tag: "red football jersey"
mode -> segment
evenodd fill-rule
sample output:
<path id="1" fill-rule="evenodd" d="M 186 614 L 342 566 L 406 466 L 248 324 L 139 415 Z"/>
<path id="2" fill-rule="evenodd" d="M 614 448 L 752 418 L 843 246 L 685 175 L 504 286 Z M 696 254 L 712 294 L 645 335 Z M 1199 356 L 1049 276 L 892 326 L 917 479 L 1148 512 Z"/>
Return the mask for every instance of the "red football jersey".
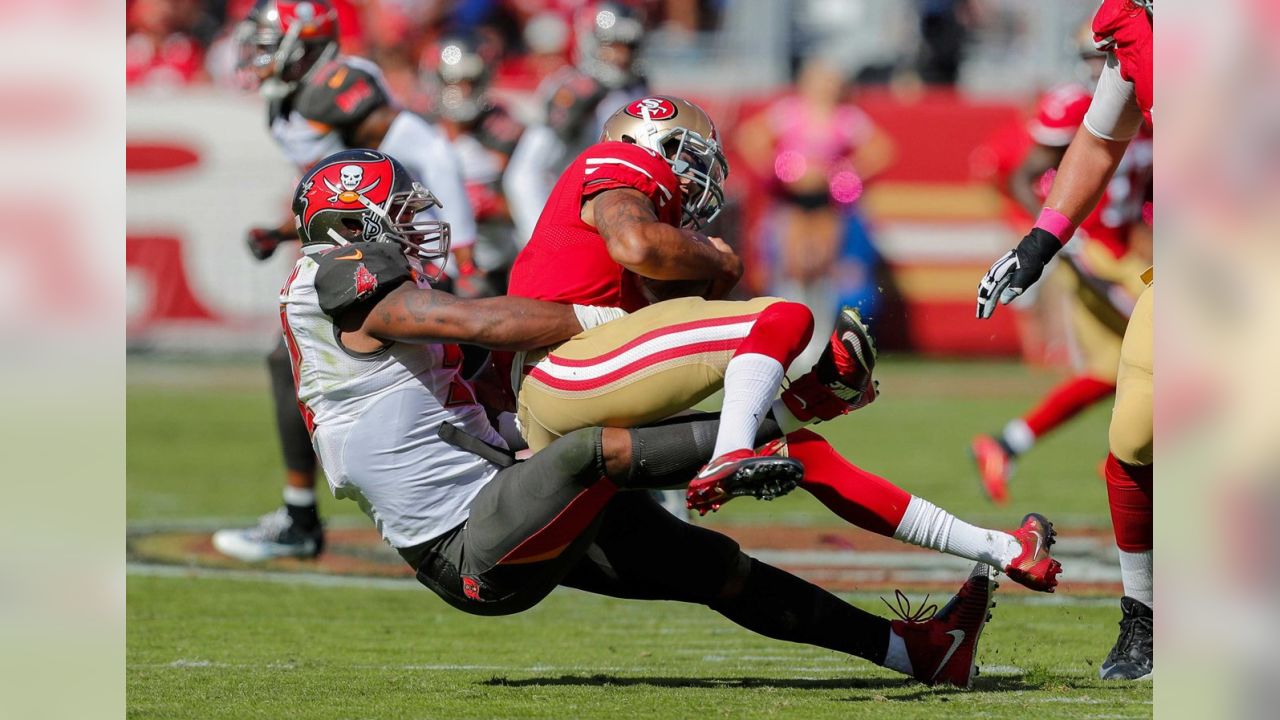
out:
<path id="1" fill-rule="evenodd" d="M 679 227 L 681 217 L 681 192 L 679 184 L 667 161 L 652 151 L 630 143 L 604 142 L 589 147 L 562 173 L 544 207 L 527 246 L 519 254 L 510 273 L 509 294 L 548 301 L 623 308 L 629 312 L 648 305 L 635 280 L 635 276 L 613 260 L 601 235 L 580 218 L 583 202 L 599 192 L 620 188 L 634 188 L 650 199 L 660 221 Z"/>
<path id="2" fill-rule="evenodd" d="M 1148 123 L 1152 123 L 1153 85 L 1153 38 L 1152 21 L 1146 10 L 1136 5 L 1130 0 L 1104 0 L 1094 18 L 1092 25 L 1095 42 L 1099 48 L 1113 53 L 1119 62 L 1121 78 L 1134 84 L 1136 99 Z"/>

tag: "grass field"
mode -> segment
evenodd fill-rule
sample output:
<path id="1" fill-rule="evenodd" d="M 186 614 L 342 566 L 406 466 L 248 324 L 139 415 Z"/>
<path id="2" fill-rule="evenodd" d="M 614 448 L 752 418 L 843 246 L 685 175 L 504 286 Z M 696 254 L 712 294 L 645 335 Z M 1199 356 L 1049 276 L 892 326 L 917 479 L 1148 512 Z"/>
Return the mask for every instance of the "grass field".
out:
<path id="1" fill-rule="evenodd" d="M 624 602 L 563 590 L 527 614 L 486 620 L 459 614 L 413 583 L 255 573 L 220 574 L 134 567 L 128 589 L 128 696 L 130 717 L 166 718 L 689 717 L 1024 717 L 1029 710 L 1047 717 L 1149 717 L 1152 686 L 1105 684 L 1096 679 L 1096 665 L 1113 641 L 1118 611 L 1113 598 L 1055 596 L 1049 605 L 1034 596 L 1004 593 L 978 657 L 986 671 L 972 693 L 931 690 L 829 651 L 771 641 L 751 635 L 703 608 L 667 603 Z M 1049 439 L 1020 465 L 1010 509 L 995 509 L 980 498 L 964 449 L 972 433 L 997 428 L 1053 383 L 1055 375 L 1000 363 L 938 363 L 889 358 L 882 363 L 883 398 L 867 410 L 823 428 L 837 447 L 860 464 L 976 522 L 1010 526 L 1028 509 L 1046 512 L 1062 527 L 1107 528 L 1105 489 L 1096 472 L 1105 448 L 1105 404 Z M 280 466 L 262 368 L 257 362 L 215 364 L 131 362 L 128 395 L 128 511 L 131 528 L 247 522 L 278 504 Z M 714 523 L 840 524 L 813 500 L 799 492 L 771 504 L 737 501 L 708 521 Z M 336 503 L 322 491 L 322 512 L 336 523 L 357 524 L 362 519 L 352 503 Z M 852 598 L 869 609 L 885 611 L 875 594 Z"/>

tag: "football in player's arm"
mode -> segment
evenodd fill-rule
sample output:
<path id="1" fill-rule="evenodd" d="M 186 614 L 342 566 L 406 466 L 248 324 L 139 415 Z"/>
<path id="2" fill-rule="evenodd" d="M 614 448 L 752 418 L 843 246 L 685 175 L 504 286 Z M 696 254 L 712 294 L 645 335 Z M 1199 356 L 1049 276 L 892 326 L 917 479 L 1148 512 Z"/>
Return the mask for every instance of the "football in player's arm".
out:
<path id="1" fill-rule="evenodd" d="M 743 272 L 742 260 L 724 241 L 691 229 L 675 227 L 659 220 L 651 201 L 636 189 L 616 187 L 588 197 L 583 204 L 581 220 L 597 230 L 605 241 L 610 256 L 620 265 L 638 276 L 661 281 L 706 280 L 711 284 L 703 297 L 709 299 L 724 298 L 736 285 Z"/>

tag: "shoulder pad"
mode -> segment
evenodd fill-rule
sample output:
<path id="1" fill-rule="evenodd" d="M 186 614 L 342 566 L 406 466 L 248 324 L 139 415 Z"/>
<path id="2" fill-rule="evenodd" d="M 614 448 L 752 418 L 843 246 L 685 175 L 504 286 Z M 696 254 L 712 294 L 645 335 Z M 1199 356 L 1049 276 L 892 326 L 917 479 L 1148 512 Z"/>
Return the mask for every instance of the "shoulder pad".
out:
<path id="1" fill-rule="evenodd" d="M 484 111 L 475 126 L 474 135 L 477 141 L 488 149 L 508 156 L 512 154 L 524 130 L 524 126 L 501 106 L 495 106 Z"/>
<path id="2" fill-rule="evenodd" d="M 547 99 L 546 122 L 556 133 L 558 137 L 565 141 L 573 141 L 581 134 L 584 123 L 591 119 L 596 107 L 609 91 L 595 79 L 581 72 L 574 71 L 567 73 L 552 87 Z"/>
<path id="3" fill-rule="evenodd" d="M 358 305 L 374 303 L 388 292 L 406 281 L 413 282 L 413 272 L 399 244 L 375 242 L 353 244 L 330 249 L 314 255 L 318 266 L 315 278 L 315 285 L 321 309 L 332 318 Z"/>
<path id="4" fill-rule="evenodd" d="M 342 130 L 353 128 L 379 107 L 389 104 L 388 96 L 380 78 L 366 68 L 344 59 L 339 59 L 319 68 L 298 91 L 294 100 L 294 109 L 305 118 Z"/>

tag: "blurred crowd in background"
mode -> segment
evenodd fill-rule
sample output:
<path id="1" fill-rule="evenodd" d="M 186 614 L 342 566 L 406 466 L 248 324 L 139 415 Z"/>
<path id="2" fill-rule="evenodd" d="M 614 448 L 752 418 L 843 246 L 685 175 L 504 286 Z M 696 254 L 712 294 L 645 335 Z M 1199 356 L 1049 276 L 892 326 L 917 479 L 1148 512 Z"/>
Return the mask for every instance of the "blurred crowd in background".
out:
<path id="1" fill-rule="evenodd" d="M 624 45 L 635 55 L 634 72 L 599 103 L 597 125 L 623 95 L 653 93 L 683 94 L 703 104 L 717 121 L 732 170 L 728 184 L 729 209 L 711 230 L 738 246 L 748 263 L 744 292 L 774 294 L 805 302 L 829 322 L 840 304 L 857 305 L 874 320 L 884 305 L 897 303 L 895 283 L 873 229 L 878 219 L 862 211 L 864 191 L 887 172 L 893 180 L 936 182 L 974 181 L 995 186 L 1007 197 L 1008 168 L 984 168 L 972 128 L 982 121 L 959 119 L 949 129 L 957 135 L 942 152 L 921 150 L 911 124 L 886 120 L 883 108 L 941 95 L 965 105 L 988 102 L 1025 105 L 1031 114 L 1034 97 L 1053 84 L 1081 78 L 1078 31 L 1094 4 L 1083 0 L 1034 3 L 1000 0 L 636 0 L 618 3 L 643 25 L 637 37 Z M 591 44 L 597 2 L 587 0 L 335 0 L 342 53 L 366 57 L 379 64 L 396 103 L 443 125 L 452 138 L 467 133 L 470 119 L 446 107 L 461 87 L 468 103 L 502 106 L 521 126 L 554 125 L 546 116 L 559 71 L 593 62 L 600 48 Z M 177 93 L 187 88 L 237 88 L 235 28 L 253 7 L 253 0 L 128 0 L 127 81 L 132 92 Z M 522 244 L 540 208 L 521 208 L 520 197 L 505 197 L 498 177 L 511 159 L 509 150 L 471 195 L 489 241 L 505 232 L 492 221 L 513 226 L 514 247 L 488 251 L 493 242 L 478 246 L 482 265 L 499 266 Z M 484 67 L 461 82 L 445 76 L 440 52 L 455 45 Z M 1005 117 L 1008 124 L 1025 151 L 1024 117 Z M 580 149 L 572 141 L 559 153 L 561 167 Z M 883 329 L 888 345 L 906 329 Z M 583 139 L 598 133 L 598 126 L 576 130 Z M 1024 334 L 1042 346 L 1034 327 Z M 961 163 L 962 175 L 944 169 Z"/>

